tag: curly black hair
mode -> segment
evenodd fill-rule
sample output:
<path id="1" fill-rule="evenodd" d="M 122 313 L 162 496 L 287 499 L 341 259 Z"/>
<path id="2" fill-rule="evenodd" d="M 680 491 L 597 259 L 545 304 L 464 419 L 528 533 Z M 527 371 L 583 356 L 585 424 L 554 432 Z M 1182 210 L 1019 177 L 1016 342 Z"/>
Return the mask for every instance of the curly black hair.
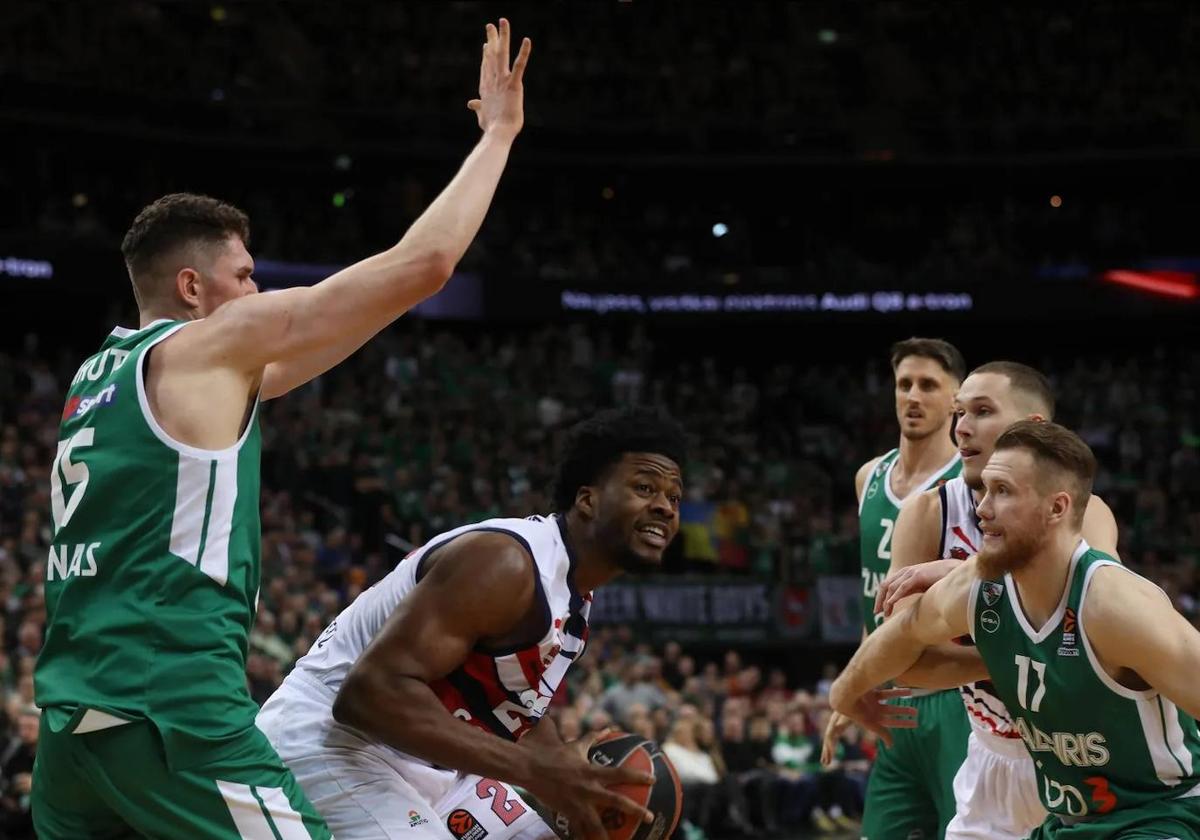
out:
<path id="1" fill-rule="evenodd" d="M 573 506 L 580 487 L 593 484 L 628 452 L 645 452 L 661 455 L 671 459 L 682 468 L 686 459 L 686 435 L 682 426 L 667 414 L 648 408 L 624 408 L 606 410 L 578 423 L 568 431 L 563 444 L 553 490 L 553 500 L 556 512 L 566 512 Z"/>

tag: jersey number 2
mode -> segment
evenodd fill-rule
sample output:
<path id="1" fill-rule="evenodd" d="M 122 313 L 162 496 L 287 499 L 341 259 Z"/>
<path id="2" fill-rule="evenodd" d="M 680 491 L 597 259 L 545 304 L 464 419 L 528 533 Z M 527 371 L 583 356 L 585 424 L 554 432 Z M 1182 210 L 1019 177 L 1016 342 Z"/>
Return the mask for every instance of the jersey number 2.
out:
<path id="1" fill-rule="evenodd" d="M 518 819 L 525 814 L 527 809 L 518 797 L 508 798 L 509 791 L 502 783 L 489 779 L 482 779 L 477 783 L 476 792 L 479 799 L 483 800 L 492 799 L 491 809 L 506 827 L 511 825 Z"/>
<path id="2" fill-rule="evenodd" d="M 895 523 L 892 519 L 883 518 L 879 521 L 883 531 L 877 550 L 877 558 L 890 561 L 891 557 L 890 543 Z"/>

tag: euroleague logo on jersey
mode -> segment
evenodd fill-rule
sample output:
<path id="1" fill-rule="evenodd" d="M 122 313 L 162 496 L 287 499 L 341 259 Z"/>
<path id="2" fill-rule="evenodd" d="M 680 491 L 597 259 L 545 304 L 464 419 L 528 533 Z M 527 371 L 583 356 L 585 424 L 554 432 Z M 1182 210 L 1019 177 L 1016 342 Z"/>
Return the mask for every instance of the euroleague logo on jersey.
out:
<path id="1" fill-rule="evenodd" d="M 960 546 L 954 546 L 949 551 L 949 557 L 960 561 L 967 560 L 969 557 L 968 551 Z"/>
<path id="2" fill-rule="evenodd" d="M 1062 631 L 1061 644 L 1057 651 L 1058 656 L 1071 657 L 1076 657 L 1080 654 L 1076 644 L 1076 630 L 1077 620 L 1075 611 L 1069 607 L 1065 609 L 1062 625 Z"/>
<path id="3" fill-rule="evenodd" d="M 448 830 L 459 840 L 482 840 L 488 836 L 488 832 L 469 811 L 460 808 L 452 812 L 448 817 L 446 823 Z"/>

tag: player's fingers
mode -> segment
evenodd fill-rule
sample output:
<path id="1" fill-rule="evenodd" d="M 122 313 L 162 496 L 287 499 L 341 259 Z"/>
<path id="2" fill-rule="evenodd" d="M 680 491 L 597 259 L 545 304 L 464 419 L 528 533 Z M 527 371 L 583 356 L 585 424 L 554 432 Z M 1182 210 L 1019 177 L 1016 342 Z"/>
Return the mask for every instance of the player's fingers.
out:
<path id="1" fill-rule="evenodd" d="M 899 697 L 906 697 L 911 696 L 913 690 L 909 687 L 891 687 L 893 688 L 882 689 L 877 692 L 878 699 L 889 699 Z M 896 707 L 899 708 L 913 708 L 911 707 Z"/>
<path id="2" fill-rule="evenodd" d="M 487 37 L 487 45 L 491 50 L 495 50 L 498 44 L 499 38 L 499 33 L 496 26 L 490 22 L 485 25 L 485 30 Z"/>
<path id="3" fill-rule="evenodd" d="M 467 104 L 468 108 L 473 111 L 479 111 L 482 106 L 481 100 L 477 99 L 471 99 Z"/>
<path id="4" fill-rule="evenodd" d="M 883 612 L 886 616 L 885 606 L 898 581 L 905 577 L 908 569 L 906 568 L 886 577 L 880 584 L 876 596 L 874 610 L 876 614 Z"/>
<path id="5" fill-rule="evenodd" d="M 872 722 L 864 725 L 875 734 L 877 738 L 883 742 L 889 749 L 893 744 L 893 740 L 891 734 L 887 728 Z"/>
<path id="6" fill-rule="evenodd" d="M 517 57 L 513 65 L 511 78 L 514 85 L 520 85 L 522 81 L 524 72 L 531 52 L 532 44 L 530 39 L 526 37 L 522 41 Z"/>
<path id="7" fill-rule="evenodd" d="M 593 772 L 595 778 L 605 787 L 619 784 L 642 785 L 652 785 L 656 778 L 653 774 L 640 771 L 630 767 L 619 766 L 615 767 L 602 767 L 595 764 Z"/>
<path id="8" fill-rule="evenodd" d="M 599 788 L 596 793 L 596 801 L 615 808 L 643 822 L 653 822 L 654 813 L 627 797 L 607 788 Z"/>
<path id="9" fill-rule="evenodd" d="M 510 52 L 510 24 L 508 20 L 502 17 L 499 21 L 499 48 L 501 61 L 499 67 L 502 72 L 507 72 L 509 68 Z"/>

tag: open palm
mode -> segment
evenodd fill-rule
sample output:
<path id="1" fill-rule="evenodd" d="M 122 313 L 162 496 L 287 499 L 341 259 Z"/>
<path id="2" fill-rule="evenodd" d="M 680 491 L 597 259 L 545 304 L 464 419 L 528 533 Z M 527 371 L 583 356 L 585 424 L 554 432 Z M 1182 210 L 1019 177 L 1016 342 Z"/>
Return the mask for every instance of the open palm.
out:
<path id="1" fill-rule="evenodd" d="M 480 71 L 479 98 L 470 100 L 468 107 L 476 113 L 480 128 L 486 133 L 500 133 L 514 138 L 523 126 L 523 76 L 533 44 L 528 37 L 523 39 L 516 59 L 510 67 L 510 25 L 507 19 L 501 18 L 498 27 L 489 22 L 486 27 L 487 40 L 484 45 Z"/>

